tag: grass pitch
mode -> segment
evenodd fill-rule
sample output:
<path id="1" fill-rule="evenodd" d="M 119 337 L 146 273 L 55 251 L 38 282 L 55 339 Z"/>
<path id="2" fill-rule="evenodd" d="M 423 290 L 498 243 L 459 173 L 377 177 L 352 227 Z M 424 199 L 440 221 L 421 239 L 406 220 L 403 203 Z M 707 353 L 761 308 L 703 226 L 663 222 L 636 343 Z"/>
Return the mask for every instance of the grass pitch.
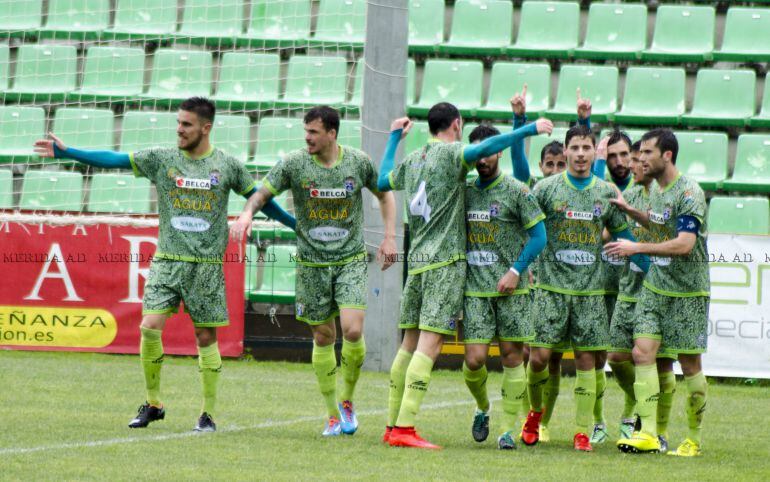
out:
<path id="1" fill-rule="evenodd" d="M 196 359 L 169 356 L 164 364 L 162 390 L 167 410 L 166 419 L 145 429 L 129 430 L 126 425 L 144 399 L 141 369 L 136 356 L 5 351 L 0 354 L 3 370 L 0 402 L 4 413 L 0 435 L 0 480 L 242 480 L 389 479 L 479 480 L 525 478 L 540 480 L 769 480 L 770 425 L 766 418 L 770 410 L 770 387 L 710 384 L 703 443 L 704 456 L 694 460 L 663 456 L 622 455 L 612 442 L 596 447 L 592 454 L 576 453 L 571 447 L 573 413 L 572 378 L 565 377 L 550 428 L 553 442 L 506 452 L 496 450 L 501 405 L 493 400 L 490 438 L 483 444 L 473 442 L 470 431 L 473 403 L 459 372 L 435 371 L 418 422 L 418 429 L 428 439 L 445 447 L 440 453 L 386 447 L 379 442 L 386 420 L 387 374 L 364 372 L 356 393 L 361 427 L 356 435 L 322 439 L 323 406 L 310 365 L 226 360 L 220 390 L 216 434 L 194 435 L 192 431 L 201 403 Z M 605 410 L 613 439 L 617 434 L 617 421 L 622 405 L 622 393 L 612 378 L 608 380 Z M 683 406 L 684 385 L 679 384 L 670 429 L 673 447 L 687 434 Z M 499 400 L 500 374 L 492 373 L 489 380 L 490 396 Z"/>

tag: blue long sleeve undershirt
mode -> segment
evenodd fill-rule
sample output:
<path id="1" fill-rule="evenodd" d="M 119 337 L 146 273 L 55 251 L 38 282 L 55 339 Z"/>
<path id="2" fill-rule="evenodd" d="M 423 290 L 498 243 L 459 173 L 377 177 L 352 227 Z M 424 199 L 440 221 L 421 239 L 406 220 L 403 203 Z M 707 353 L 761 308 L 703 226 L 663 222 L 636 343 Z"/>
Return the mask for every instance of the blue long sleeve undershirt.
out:
<path id="1" fill-rule="evenodd" d="M 531 177 L 531 173 L 529 167 L 528 159 L 525 152 L 523 138 L 515 140 L 510 149 L 510 153 L 512 162 L 513 174 L 514 178 L 524 183 L 529 183 Z M 513 126 L 514 130 L 522 127 L 526 125 L 527 118 L 526 115 L 518 116 L 514 114 L 513 119 Z"/>
<path id="2" fill-rule="evenodd" d="M 542 252 L 546 245 L 547 237 L 544 222 L 540 221 L 527 230 L 529 238 L 522 251 L 519 257 L 514 264 L 513 267 L 520 275 L 526 271 L 531 263 Z"/>

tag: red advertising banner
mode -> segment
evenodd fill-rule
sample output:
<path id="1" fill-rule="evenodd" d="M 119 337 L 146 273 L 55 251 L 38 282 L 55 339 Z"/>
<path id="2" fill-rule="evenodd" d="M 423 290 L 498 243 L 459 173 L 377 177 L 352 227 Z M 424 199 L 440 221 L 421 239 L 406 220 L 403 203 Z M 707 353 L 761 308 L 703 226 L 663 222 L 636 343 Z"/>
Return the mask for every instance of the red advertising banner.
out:
<path id="1" fill-rule="evenodd" d="M 89 351 L 115 353 L 138 353 L 143 289 L 157 242 L 157 227 L 142 227 L 99 225 L 87 226 L 76 225 L 55 226 L 9 222 L 0 224 L 0 347 L 29 350 Z M 226 287 L 230 326 L 218 329 L 218 343 L 223 356 L 237 356 L 242 353 L 244 328 L 244 266 L 241 248 L 232 243 L 228 246 L 225 267 Z M 164 352 L 168 354 L 192 355 L 197 353 L 193 326 L 190 317 L 180 308 L 180 313 L 169 318 L 163 333 Z"/>

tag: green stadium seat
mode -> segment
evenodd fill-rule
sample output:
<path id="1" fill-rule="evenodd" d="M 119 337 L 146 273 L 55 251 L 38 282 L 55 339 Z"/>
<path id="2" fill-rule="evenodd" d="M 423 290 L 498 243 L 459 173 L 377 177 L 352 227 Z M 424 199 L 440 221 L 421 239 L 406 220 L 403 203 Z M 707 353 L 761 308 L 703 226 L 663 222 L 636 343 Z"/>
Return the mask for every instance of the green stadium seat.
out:
<path id="1" fill-rule="evenodd" d="M 440 102 L 452 102 L 463 114 L 472 115 L 481 106 L 483 78 L 483 66 L 481 62 L 476 60 L 428 60 L 425 64 L 421 94 L 419 102 L 408 106 L 408 113 L 412 115 L 425 116 L 433 105 Z"/>
<path id="2" fill-rule="evenodd" d="M 155 147 L 173 147 L 177 145 L 177 137 L 176 133 L 177 123 L 177 113 L 140 111 L 129 111 L 124 115 L 122 126 L 122 137 L 119 149 L 123 152 L 134 152 L 144 149 Z"/>
<path id="3" fill-rule="evenodd" d="M 295 299 L 296 265 L 296 247 L 285 245 L 272 245 L 267 248 L 264 257 L 265 261 L 262 274 L 262 281 L 258 289 L 248 292 L 247 297 L 250 302 L 278 304 L 293 304 Z"/>
<path id="4" fill-rule="evenodd" d="M 233 110 L 251 110 L 271 108 L 278 98 L 280 57 L 276 54 L 269 54 L 234 52 L 226 52 L 221 59 L 220 72 L 217 91 L 212 98 L 218 108 Z"/>
<path id="5" fill-rule="evenodd" d="M 519 63 L 497 62 L 492 66 L 488 99 L 486 105 L 477 110 L 476 115 L 482 118 L 505 119 L 511 118 L 512 114 L 510 103 L 510 98 L 516 93 L 521 91 L 524 84 L 527 84 L 527 113 L 529 117 L 533 118 L 543 113 L 548 109 L 550 101 L 550 84 L 551 72 L 548 64 L 534 63 Z"/>
<path id="6" fill-rule="evenodd" d="M 723 233 L 753 235 L 765 235 L 770 234 L 770 205 L 767 198 L 737 197 L 713 197 L 709 204 L 707 224 L 709 233 Z"/>
<path id="7" fill-rule="evenodd" d="M 196 96 L 208 97 L 211 93 L 212 83 L 212 56 L 209 52 L 190 50 L 166 49 L 159 49 L 155 54 L 152 78 L 148 92 L 140 96 L 143 103 L 165 105 L 177 105 L 189 97 Z"/>
<path id="8" fill-rule="evenodd" d="M 530 167 L 530 171 L 532 176 L 538 179 L 544 177 L 539 167 L 541 152 L 544 146 L 554 141 L 557 141 L 563 144 L 568 128 L 555 127 L 551 135 L 542 134 L 530 137 L 525 142 L 529 145 L 525 149 L 527 153 L 528 162 Z"/>
<path id="9" fill-rule="evenodd" d="M 626 74 L 626 83 L 622 109 L 613 117 L 616 122 L 628 124 L 661 124 L 672 125 L 678 123 L 685 110 L 685 71 L 681 68 L 629 67 Z"/>
<path id="10" fill-rule="evenodd" d="M 64 108 L 56 109 L 52 130 L 59 137 L 64 140 L 66 144 L 80 149 L 101 150 L 114 150 L 114 113 L 108 109 L 76 108 Z M 76 161 L 63 160 L 65 165 L 78 165 Z"/>
<path id="11" fill-rule="evenodd" d="M 770 128 L 770 76 L 765 76 L 764 90 L 761 108 L 759 114 L 749 119 L 749 125 L 754 128 Z"/>
<path id="12" fill-rule="evenodd" d="M 177 12 L 177 0 L 116 0 L 116 6 L 114 26 L 102 31 L 102 39 L 109 40 L 162 40 L 170 38 L 176 32 Z"/>
<path id="13" fill-rule="evenodd" d="M 717 190 L 728 175 L 728 135 L 721 132 L 705 132 L 681 131 L 675 133 L 678 141 L 679 149 L 676 165 L 680 172 L 698 182 L 704 190 Z"/>
<path id="14" fill-rule="evenodd" d="M 77 72 L 77 52 L 75 46 L 57 45 L 44 45 L 24 44 L 18 50 L 15 78 L 12 89 L 5 91 L 5 100 L 17 100 L 25 102 L 37 102 L 42 103 L 63 101 L 66 93 L 75 89 Z"/>
<path id="15" fill-rule="evenodd" d="M 425 121 L 414 121 L 411 129 L 407 137 L 403 142 L 404 147 L 403 152 L 404 156 L 424 147 L 432 136 L 429 131 L 428 123 Z"/>
<path id="16" fill-rule="evenodd" d="M 743 134 L 738 139 L 733 175 L 722 183 L 724 190 L 769 193 L 770 189 L 770 135 L 752 134 Z"/>
<path id="17" fill-rule="evenodd" d="M 245 255 L 246 257 L 245 266 L 244 295 L 247 300 L 249 292 L 258 290 L 257 280 L 258 282 L 258 270 L 257 263 L 259 259 L 259 250 L 258 246 L 250 242 L 246 244 L 246 251 Z M 252 231 L 252 236 L 255 236 L 255 232 L 259 232 L 256 230 Z M 259 242 L 259 237 L 257 234 L 257 245 Z"/>
<path id="18" fill-rule="evenodd" d="M 697 75 L 693 106 L 691 112 L 682 117 L 682 121 L 685 125 L 698 126 L 744 126 L 755 111 L 755 91 L 756 75 L 753 70 L 734 70 L 700 69 Z"/>
<path id="19" fill-rule="evenodd" d="M 13 185 L 13 172 L 9 169 L 0 169 L 0 210 L 13 208 L 13 194 L 14 190 Z"/>
<path id="20" fill-rule="evenodd" d="M 211 143 L 216 147 L 245 163 L 248 158 L 250 131 L 250 122 L 248 117 L 244 115 L 230 115 L 216 114 L 211 133 Z"/>
<path id="21" fill-rule="evenodd" d="M 310 40 L 310 45 L 314 46 L 363 49 L 366 27 L 366 0 L 320 0 L 317 23 L 315 34 Z"/>
<path id="22" fill-rule="evenodd" d="M 578 42 L 580 19 L 580 8 L 577 2 L 567 2 L 540 1 L 536 2 L 523 2 L 517 40 L 515 44 L 507 49 L 508 54 L 515 57 L 550 57 L 567 58 L 577 46 Z"/>
<path id="23" fill-rule="evenodd" d="M 45 135 L 45 110 L 40 107 L 26 107 L 5 105 L 0 107 L 0 163 L 26 163 L 38 158 L 33 149 L 34 142 Z"/>
<path id="24" fill-rule="evenodd" d="M 0 92 L 6 91 L 9 86 L 9 76 L 10 54 L 10 50 L 8 45 L 0 45 Z"/>
<path id="25" fill-rule="evenodd" d="M 409 51 L 427 53 L 435 52 L 443 41 L 444 33 L 444 14 L 445 4 L 443 0 L 410 0 L 409 5 L 409 21 L 408 26 L 409 30 L 408 37 Z"/>
<path id="26" fill-rule="evenodd" d="M 244 8 L 242 0 L 185 0 L 183 19 L 180 29 L 176 36 L 177 42 L 184 41 L 196 44 L 204 44 L 217 47 L 224 47 L 236 45 L 238 37 L 242 35 L 243 17 Z"/>
<path id="27" fill-rule="evenodd" d="M 29 170 L 24 175 L 20 204 L 19 208 L 23 210 L 42 211 L 61 211 L 80 212 L 83 204 L 83 175 L 76 172 Z"/>
<path id="28" fill-rule="evenodd" d="M 305 147 L 304 134 L 304 125 L 301 118 L 268 117 L 263 117 L 259 122 L 257 134 L 256 153 L 253 160 L 246 164 L 248 168 L 256 170 L 258 174 L 263 175 L 282 157 L 290 151 Z"/>
<path id="29" fill-rule="evenodd" d="M 440 53 L 463 55 L 501 55 L 511 43 L 511 27 L 513 16 L 513 7 L 511 1 L 489 0 L 459 0 L 455 2 L 451 34 L 448 42 L 441 44 L 438 49 Z"/>
<path id="30" fill-rule="evenodd" d="M 295 55 L 289 60 L 285 96 L 276 103 L 278 107 L 301 108 L 323 104 L 339 107 L 345 102 L 347 81 L 347 63 L 345 57 L 332 57 Z"/>
<path id="31" fill-rule="evenodd" d="M 113 102 L 124 101 L 131 102 L 137 100 L 143 89 L 145 55 L 142 48 L 110 47 L 95 46 L 88 49 L 81 88 L 66 94 L 67 100 L 73 102 L 109 101 Z"/>
<path id="32" fill-rule="evenodd" d="M 721 49 L 713 53 L 715 60 L 747 62 L 765 62 L 770 61 L 770 8 L 750 8 L 732 7 L 727 12 L 724 29 L 724 35 Z"/>
<path id="33" fill-rule="evenodd" d="M 352 120 L 346 119 L 340 121 L 340 131 L 338 134 L 338 144 L 349 146 L 360 150 L 362 146 L 362 129 L 360 120 Z"/>
<path id="34" fill-rule="evenodd" d="M 628 60 L 635 60 L 646 47 L 647 15 L 647 8 L 643 5 L 592 3 L 589 10 L 586 38 L 582 46 L 574 51 L 575 58 L 603 60 L 607 59 Z"/>
<path id="35" fill-rule="evenodd" d="M 559 79 L 559 85 L 555 105 L 546 115 L 555 120 L 561 120 L 572 121 L 577 119 L 577 89 L 580 88 L 581 96 L 590 100 L 592 104 L 591 118 L 595 121 L 602 122 L 609 120 L 617 109 L 618 69 L 614 66 L 578 65 L 566 65 L 561 68 Z"/>
<path id="36" fill-rule="evenodd" d="M 310 35 L 311 17 L 311 0 L 252 0 L 252 6 L 250 23 L 246 34 L 241 36 L 238 43 L 242 45 L 257 48 L 292 47 L 305 44 Z"/>
<path id="37" fill-rule="evenodd" d="M 103 212 L 127 214 L 146 214 L 151 212 L 151 182 L 145 178 L 138 178 L 131 174 L 98 173 L 94 175 L 91 180 L 89 192 L 88 211 L 93 212 Z"/>
<path id="38" fill-rule="evenodd" d="M 699 62 L 711 60 L 714 47 L 715 20 L 716 16 L 714 6 L 668 5 L 663 5 L 657 9 L 654 35 L 650 49 L 642 51 L 642 59 L 647 60 L 665 62 Z"/>
<path id="39" fill-rule="evenodd" d="M 351 99 L 346 103 L 345 107 L 348 111 L 355 112 L 359 110 L 363 102 L 363 95 L 364 59 L 363 57 L 357 61 L 353 79 L 353 89 Z M 406 104 L 410 104 L 414 102 L 414 94 L 415 72 L 416 68 L 414 59 L 409 58 L 407 62 Z"/>
<path id="40" fill-rule="evenodd" d="M 0 37 L 21 37 L 32 34 L 36 35 L 41 26 L 42 18 L 43 0 L 2 0 L 0 3 L 0 10 L 3 14 L 0 18 Z"/>
<path id="41" fill-rule="evenodd" d="M 110 0 L 49 0 L 48 7 L 47 22 L 40 32 L 41 38 L 51 38 L 82 41 L 98 40 L 100 32 L 108 28 L 110 9 Z"/>

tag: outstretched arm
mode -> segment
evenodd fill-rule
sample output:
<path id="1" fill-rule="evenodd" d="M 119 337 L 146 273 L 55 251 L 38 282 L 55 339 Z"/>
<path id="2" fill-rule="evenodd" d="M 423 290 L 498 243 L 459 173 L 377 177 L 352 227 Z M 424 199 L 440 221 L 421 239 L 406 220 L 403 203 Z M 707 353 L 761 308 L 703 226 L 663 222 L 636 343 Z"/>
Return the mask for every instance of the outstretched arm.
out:
<path id="1" fill-rule="evenodd" d="M 248 237 L 251 233 L 252 227 L 252 220 L 255 213 L 260 210 L 272 199 L 273 195 L 265 186 L 261 186 L 258 190 L 253 190 L 241 214 L 236 222 L 230 227 L 230 236 L 233 241 L 241 241 L 244 234 Z"/>
<path id="2" fill-rule="evenodd" d="M 649 257 L 641 252 L 635 252 L 637 253 L 630 254 L 630 260 L 638 266 L 643 272 L 647 273 L 649 269 L 650 265 Z M 627 228 L 622 231 L 612 234 L 613 239 L 617 240 L 622 239 L 638 245 L 639 244 L 629 228 Z M 607 251 L 607 255 L 623 256 L 623 254 L 614 251 L 608 248 Z M 610 246 L 617 243 L 609 243 L 605 246 Z"/>
<path id="3" fill-rule="evenodd" d="M 413 124 L 407 117 L 394 120 L 391 125 L 391 132 L 379 168 L 379 174 L 377 182 L 377 189 L 381 192 L 387 192 L 392 190 L 390 183 L 389 176 L 394 167 L 395 161 L 395 156 L 399 142 L 407 136 Z"/>
<path id="4" fill-rule="evenodd" d="M 261 209 L 261 210 L 267 217 L 276 221 L 293 230 L 296 230 L 296 219 L 286 211 L 272 198 L 270 198 Z M 251 196 L 257 193 L 257 188 L 255 188 L 243 195 L 247 200 L 251 198 Z"/>
<path id="5" fill-rule="evenodd" d="M 49 133 L 50 139 L 42 139 L 35 142 L 34 149 L 39 156 L 60 159 L 65 158 L 72 159 L 91 166 L 102 168 L 118 168 L 131 169 L 130 155 L 126 153 L 113 151 L 102 151 L 77 149 L 73 147 L 68 147 L 57 137 L 53 133 Z"/>
<path id="6" fill-rule="evenodd" d="M 553 123 L 547 119 L 539 119 L 537 121 L 508 133 L 490 137 L 480 143 L 466 146 L 463 152 L 463 158 L 468 165 L 472 165 L 480 159 L 500 152 L 512 146 L 515 140 L 529 136 L 533 136 L 542 133 L 551 133 L 553 128 Z"/>
<path id="7" fill-rule="evenodd" d="M 607 150 L 609 137 L 604 137 L 599 143 L 596 148 L 596 154 L 594 162 L 592 168 L 592 173 L 597 177 L 605 181 Z"/>

